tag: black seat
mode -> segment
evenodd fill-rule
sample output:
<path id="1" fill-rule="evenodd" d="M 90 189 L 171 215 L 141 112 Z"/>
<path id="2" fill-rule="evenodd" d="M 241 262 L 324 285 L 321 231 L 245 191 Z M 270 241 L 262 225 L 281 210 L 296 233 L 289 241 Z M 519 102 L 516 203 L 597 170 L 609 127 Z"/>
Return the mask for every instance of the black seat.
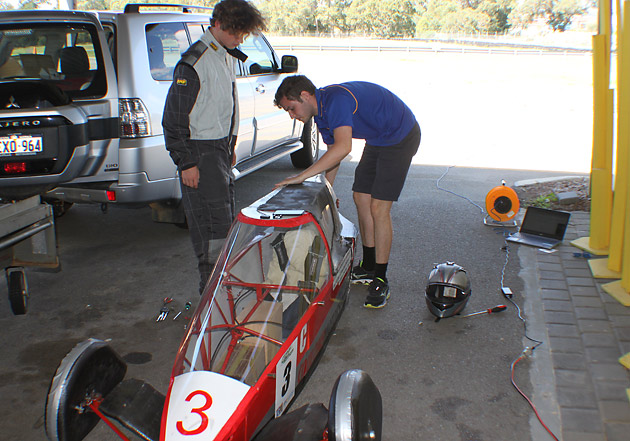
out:
<path id="1" fill-rule="evenodd" d="M 86 50 L 80 46 L 64 47 L 60 53 L 60 64 L 61 72 L 68 75 L 86 75 L 90 69 L 88 56 Z"/>

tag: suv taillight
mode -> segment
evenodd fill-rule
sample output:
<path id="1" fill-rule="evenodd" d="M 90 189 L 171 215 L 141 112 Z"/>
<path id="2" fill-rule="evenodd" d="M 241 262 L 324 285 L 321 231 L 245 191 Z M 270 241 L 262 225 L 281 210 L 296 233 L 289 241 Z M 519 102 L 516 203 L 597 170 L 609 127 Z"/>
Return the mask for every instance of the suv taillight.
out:
<path id="1" fill-rule="evenodd" d="M 122 138 L 133 138 L 149 136 L 151 132 L 148 112 L 145 106 L 141 100 L 137 98 L 132 98 L 130 99 L 119 99 L 120 134 Z"/>
<path id="2" fill-rule="evenodd" d="M 5 173 L 10 174 L 16 174 L 25 173 L 27 169 L 26 164 L 25 162 L 15 162 L 13 163 L 5 163 L 4 165 L 4 169 Z"/>

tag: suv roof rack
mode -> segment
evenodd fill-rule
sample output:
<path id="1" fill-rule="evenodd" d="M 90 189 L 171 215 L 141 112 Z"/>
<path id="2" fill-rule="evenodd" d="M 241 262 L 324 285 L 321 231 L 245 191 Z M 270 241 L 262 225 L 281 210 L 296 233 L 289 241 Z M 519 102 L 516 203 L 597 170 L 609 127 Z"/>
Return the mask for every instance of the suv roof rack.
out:
<path id="1" fill-rule="evenodd" d="M 190 9 L 196 9 L 213 10 L 213 7 L 199 6 L 195 5 L 191 5 L 160 3 L 130 3 L 125 5 L 124 13 L 139 13 L 141 8 L 152 7 L 175 8 L 181 8 L 183 13 L 191 13 Z"/>

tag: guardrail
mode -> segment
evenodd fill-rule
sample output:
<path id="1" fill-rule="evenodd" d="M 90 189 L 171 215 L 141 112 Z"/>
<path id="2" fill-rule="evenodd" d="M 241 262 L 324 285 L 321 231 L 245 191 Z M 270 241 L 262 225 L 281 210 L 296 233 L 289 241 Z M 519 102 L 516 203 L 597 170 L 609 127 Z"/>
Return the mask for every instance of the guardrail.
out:
<path id="1" fill-rule="evenodd" d="M 592 51 L 584 50 L 551 48 L 546 49 L 540 48 L 512 48 L 498 47 L 460 46 L 442 46 L 438 45 L 432 46 L 392 45 L 329 45 L 311 44 L 307 45 L 301 44 L 274 44 L 275 49 L 281 51 L 332 51 L 355 52 L 398 52 L 451 53 L 474 54 L 532 55 L 586 55 L 590 56 Z"/>

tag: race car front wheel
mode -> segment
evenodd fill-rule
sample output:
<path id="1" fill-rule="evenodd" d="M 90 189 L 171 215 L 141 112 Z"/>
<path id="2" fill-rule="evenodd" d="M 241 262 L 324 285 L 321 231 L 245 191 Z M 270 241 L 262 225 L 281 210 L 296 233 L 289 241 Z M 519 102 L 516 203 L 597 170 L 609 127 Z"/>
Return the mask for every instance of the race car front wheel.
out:
<path id="1" fill-rule="evenodd" d="M 61 362 L 51 381 L 47 397 L 45 417 L 45 426 L 48 439 L 55 441 L 73 441 L 83 439 L 94 427 L 100 420 L 99 416 L 89 410 L 89 405 L 92 401 L 104 398 L 117 385 L 121 382 L 125 375 L 127 366 L 120 356 L 104 341 L 95 339 L 89 339 L 75 346 Z"/>

